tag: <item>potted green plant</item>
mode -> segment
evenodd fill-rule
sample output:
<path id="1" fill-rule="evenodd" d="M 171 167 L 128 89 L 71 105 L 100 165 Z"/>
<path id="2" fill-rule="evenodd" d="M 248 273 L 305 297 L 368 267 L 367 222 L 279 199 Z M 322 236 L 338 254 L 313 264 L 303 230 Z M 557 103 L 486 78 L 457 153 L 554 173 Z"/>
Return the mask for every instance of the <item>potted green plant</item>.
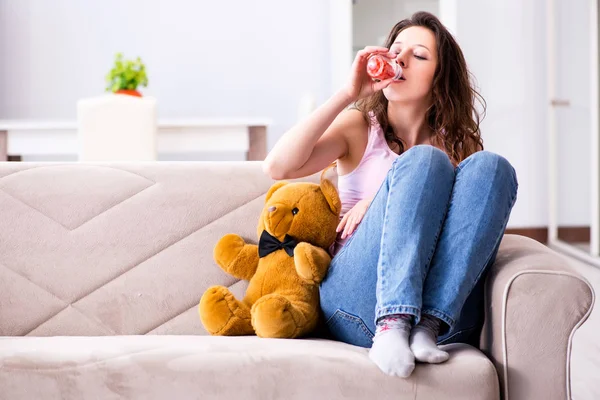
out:
<path id="1" fill-rule="evenodd" d="M 125 60 L 122 53 L 116 53 L 115 62 L 113 67 L 106 77 L 107 86 L 106 90 L 115 93 L 120 93 L 134 96 L 141 97 L 141 93 L 136 89 L 141 86 L 146 87 L 148 84 L 148 79 L 146 73 L 146 69 L 144 64 L 138 56 L 136 60 Z"/>

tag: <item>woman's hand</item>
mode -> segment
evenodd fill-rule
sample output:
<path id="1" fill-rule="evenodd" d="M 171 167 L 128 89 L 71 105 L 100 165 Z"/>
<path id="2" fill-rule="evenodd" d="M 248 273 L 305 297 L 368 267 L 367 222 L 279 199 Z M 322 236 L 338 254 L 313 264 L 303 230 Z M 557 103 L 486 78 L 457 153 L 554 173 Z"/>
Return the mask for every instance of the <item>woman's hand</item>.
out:
<path id="1" fill-rule="evenodd" d="M 370 198 L 369 200 L 361 200 L 356 203 L 354 207 L 347 212 L 342 219 L 336 229 L 336 233 L 337 232 L 343 231 L 340 239 L 344 239 L 352 234 L 355 230 L 358 225 L 362 220 L 371 202 Z"/>
<path id="2" fill-rule="evenodd" d="M 369 57 L 373 54 L 380 54 L 392 58 L 396 58 L 395 54 L 389 52 L 389 49 L 385 47 L 375 46 L 368 46 L 358 52 L 352 66 L 349 81 L 343 90 L 345 90 L 352 101 L 355 101 L 368 96 L 387 87 L 393 80 L 393 78 L 377 82 L 372 79 L 367 73 L 367 65 Z"/>

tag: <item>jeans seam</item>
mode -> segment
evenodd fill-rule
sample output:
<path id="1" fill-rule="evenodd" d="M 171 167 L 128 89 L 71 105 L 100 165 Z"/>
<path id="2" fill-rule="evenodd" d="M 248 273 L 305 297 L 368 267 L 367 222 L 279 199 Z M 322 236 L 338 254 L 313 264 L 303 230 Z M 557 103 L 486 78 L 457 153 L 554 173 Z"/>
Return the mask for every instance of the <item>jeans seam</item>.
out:
<path id="1" fill-rule="evenodd" d="M 448 198 L 446 202 L 446 209 L 438 225 L 437 233 L 434 238 L 434 242 L 429 254 L 427 261 L 427 268 L 424 268 L 424 272 L 422 276 L 422 281 L 424 285 L 426 277 L 429 271 L 430 264 L 434 255 L 440 235 L 442 231 L 444 222 L 447 216 L 451 203 L 454 183 L 454 181 L 450 190 Z"/>
<path id="2" fill-rule="evenodd" d="M 413 315 L 416 319 L 420 319 L 421 311 L 418 307 L 402 305 L 396 306 L 390 306 L 379 308 L 375 313 L 375 325 L 379 319 L 389 315 L 400 314 L 406 314 Z"/>
<path id="3" fill-rule="evenodd" d="M 421 314 L 428 314 L 437 318 L 441 320 L 450 326 L 453 326 L 456 322 L 456 320 L 448 315 L 447 313 L 437 309 L 433 308 L 423 308 L 421 312 Z"/>
<path id="4" fill-rule="evenodd" d="M 390 204 L 390 199 L 394 185 L 394 179 L 395 173 L 392 172 L 390 177 L 387 178 L 385 182 L 388 186 L 388 190 L 384 212 L 382 229 L 380 241 L 380 253 L 377 265 L 377 281 L 380 282 L 380 287 L 385 287 L 386 283 L 385 275 L 382 271 L 384 270 L 385 254 L 385 247 L 381 245 L 385 240 L 386 232 L 386 228 L 388 224 L 388 217 Z M 393 165 L 390 171 L 396 170 L 397 166 L 398 165 Z M 376 294 L 377 292 L 377 284 L 376 286 Z M 388 178 L 391 180 L 388 182 Z"/>

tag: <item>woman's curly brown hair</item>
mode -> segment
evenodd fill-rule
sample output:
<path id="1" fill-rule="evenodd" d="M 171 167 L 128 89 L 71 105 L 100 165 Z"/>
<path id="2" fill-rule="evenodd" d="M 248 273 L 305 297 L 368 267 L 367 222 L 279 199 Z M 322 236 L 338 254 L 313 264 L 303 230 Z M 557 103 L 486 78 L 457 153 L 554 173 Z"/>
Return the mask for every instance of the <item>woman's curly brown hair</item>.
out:
<path id="1" fill-rule="evenodd" d="M 434 15 L 426 12 L 417 12 L 409 19 L 405 19 L 396 24 L 391 31 L 384 45 L 389 49 L 400 32 L 409 27 L 418 26 L 427 28 L 435 34 L 437 44 L 438 62 L 434 76 L 432 87 L 432 103 L 427 111 L 426 118 L 430 127 L 434 133 L 433 141 L 435 145 L 444 148 L 451 160 L 456 165 L 473 153 L 483 149 L 483 143 L 480 133 L 480 116 L 475 103 L 478 99 L 483 108 L 482 113 L 485 117 L 486 103 L 482 96 L 474 89 L 464 56 L 459 46 L 451 34 Z M 356 103 L 356 108 L 361 111 L 368 124 L 371 120 L 368 115 L 372 112 L 383 129 L 387 141 L 397 143 L 400 149 L 400 154 L 404 152 L 405 147 L 403 142 L 394 133 L 387 116 L 388 101 L 381 90 Z"/>

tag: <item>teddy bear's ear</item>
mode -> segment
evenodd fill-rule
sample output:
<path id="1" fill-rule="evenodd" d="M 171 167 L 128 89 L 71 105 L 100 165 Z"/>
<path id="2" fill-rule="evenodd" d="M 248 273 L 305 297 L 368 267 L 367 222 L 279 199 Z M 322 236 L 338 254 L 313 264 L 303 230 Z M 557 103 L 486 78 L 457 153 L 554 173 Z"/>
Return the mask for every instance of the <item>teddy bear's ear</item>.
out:
<path id="1" fill-rule="evenodd" d="M 327 201 L 332 212 L 339 215 L 341 208 L 341 202 L 337 191 L 335 187 L 331 181 L 322 177 L 320 184 L 320 187 Z"/>
<path id="2" fill-rule="evenodd" d="M 279 189 L 284 186 L 288 184 L 288 182 L 286 181 L 278 181 L 271 186 L 266 195 L 265 203 L 266 202 L 268 202 L 271 196 Z"/>

